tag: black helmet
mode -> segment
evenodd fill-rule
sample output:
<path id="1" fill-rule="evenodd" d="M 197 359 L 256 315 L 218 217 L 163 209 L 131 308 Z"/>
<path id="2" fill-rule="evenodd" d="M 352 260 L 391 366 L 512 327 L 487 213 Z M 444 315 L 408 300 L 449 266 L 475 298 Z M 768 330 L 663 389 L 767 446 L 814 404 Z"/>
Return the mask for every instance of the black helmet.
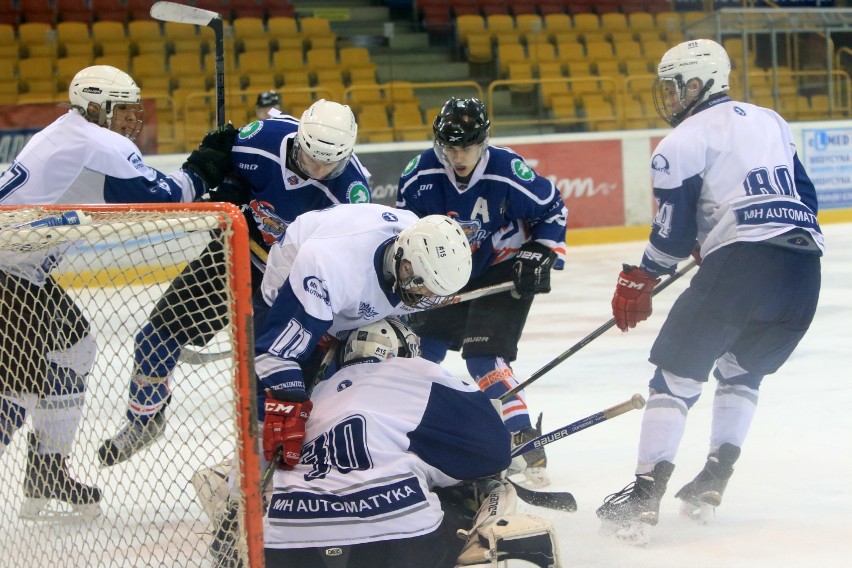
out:
<path id="1" fill-rule="evenodd" d="M 433 130 L 436 141 L 443 146 L 460 146 L 464 147 L 482 143 L 487 141 L 490 123 L 485 105 L 478 98 L 460 99 L 453 97 L 445 103 L 433 124 Z"/>
<path id="2" fill-rule="evenodd" d="M 281 98 L 280 94 L 274 91 L 266 91 L 259 94 L 256 101 L 256 107 L 269 107 L 279 105 L 281 104 Z"/>

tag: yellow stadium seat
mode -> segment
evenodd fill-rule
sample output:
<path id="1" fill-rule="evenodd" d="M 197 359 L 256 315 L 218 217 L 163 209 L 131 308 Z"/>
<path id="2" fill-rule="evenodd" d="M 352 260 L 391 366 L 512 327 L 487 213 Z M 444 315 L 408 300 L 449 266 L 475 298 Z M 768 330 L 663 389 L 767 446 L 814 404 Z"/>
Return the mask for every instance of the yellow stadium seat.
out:
<path id="1" fill-rule="evenodd" d="M 267 21 L 267 27 L 270 41 L 276 50 L 291 50 L 296 49 L 303 50 L 303 46 L 302 39 L 299 32 L 296 20 L 291 17 L 277 16 L 279 17 L 270 17 Z"/>
<path id="2" fill-rule="evenodd" d="M 545 15 L 543 20 L 544 24 L 544 28 L 550 37 L 554 38 L 559 35 L 566 34 L 570 34 L 574 33 L 573 23 L 568 15 L 564 13 L 552 13 Z"/>
<path id="3" fill-rule="evenodd" d="M 503 44 L 497 46 L 497 62 L 501 78 L 508 75 L 508 66 L 513 63 L 517 63 L 521 62 L 525 63 L 529 63 L 524 47 L 519 44 Z"/>
<path id="4" fill-rule="evenodd" d="M 573 22 L 574 24 L 573 29 L 578 33 L 590 31 L 599 31 L 601 27 L 599 17 L 593 13 L 581 13 L 573 15 Z"/>
<path id="5" fill-rule="evenodd" d="M 58 45 L 58 52 L 60 56 L 86 56 L 93 57 L 94 53 L 94 42 L 89 34 L 89 29 L 88 25 L 82 22 L 72 21 L 67 22 L 61 22 L 56 25 L 56 33 Z"/>
<path id="6" fill-rule="evenodd" d="M 52 27 L 49 24 L 40 22 L 32 22 L 28 23 L 23 23 L 18 26 L 18 38 L 22 57 L 48 57 L 55 58 L 57 54 L 57 48 Z"/>
<path id="7" fill-rule="evenodd" d="M 456 39 L 459 46 L 466 46 L 468 34 L 476 34 L 487 33 L 484 18 L 478 15 L 461 15 L 456 18 Z"/>
<path id="8" fill-rule="evenodd" d="M 252 51 L 269 50 L 270 43 L 270 39 L 262 19 L 258 17 L 239 17 L 234 19 L 232 24 L 236 49 L 241 52 L 248 51 Z"/>
<path id="9" fill-rule="evenodd" d="M 276 73 L 286 73 L 294 71 L 307 71 L 304 64 L 301 47 L 297 49 L 284 49 L 273 52 L 272 57 L 273 68 Z"/>

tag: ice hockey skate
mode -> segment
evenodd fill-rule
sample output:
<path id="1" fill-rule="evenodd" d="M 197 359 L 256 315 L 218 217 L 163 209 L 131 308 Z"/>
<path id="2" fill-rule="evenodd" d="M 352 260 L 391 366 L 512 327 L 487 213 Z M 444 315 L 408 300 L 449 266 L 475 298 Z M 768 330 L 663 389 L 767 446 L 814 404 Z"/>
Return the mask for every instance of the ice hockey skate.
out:
<path id="1" fill-rule="evenodd" d="M 144 422 L 140 420 L 128 420 L 114 437 L 104 441 L 98 451 L 98 456 L 102 465 L 111 466 L 128 460 L 134 455 L 148 447 L 161 438 L 165 430 L 166 422 L 166 404 L 159 411 Z"/>
<path id="2" fill-rule="evenodd" d="M 614 536 L 620 540 L 635 546 L 647 546 L 650 542 L 650 528 L 656 525 L 658 520 L 660 501 L 666 490 L 667 484 L 674 468 L 673 464 L 663 460 L 657 464 L 652 472 L 636 476 L 636 480 L 621 490 L 608 496 L 596 512 L 598 517 L 602 520 L 601 533 Z"/>
<path id="3" fill-rule="evenodd" d="M 509 469 L 509 475 L 523 474 L 524 478 L 523 485 L 532 488 L 541 488 L 550 485 L 550 480 L 546 470 L 547 459 L 544 447 L 529 451 L 514 459 Z M 528 428 L 512 434 L 512 449 L 517 448 L 541 435 L 542 414 L 540 413 L 535 428 Z"/>
<path id="4" fill-rule="evenodd" d="M 723 494 L 733 471 L 733 466 L 742 451 L 739 447 L 726 443 L 721 446 L 716 453 L 709 455 L 702 471 L 690 482 L 685 485 L 674 496 L 683 501 L 680 510 L 681 516 L 702 523 L 708 523 L 714 515 L 716 507 L 721 504 Z"/>
<path id="5" fill-rule="evenodd" d="M 63 523 L 93 520 L 101 514 L 100 504 L 101 492 L 97 487 L 86 485 L 77 481 L 71 477 L 64 457 L 58 454 L 38 454 L 38 442 L 34 433 L 30 433 L 28 440 L 27 466 L 24 484 L 24 494 L 25 498 L 20 511 L 20 517 L 27 520 L 54 523 Z"/>

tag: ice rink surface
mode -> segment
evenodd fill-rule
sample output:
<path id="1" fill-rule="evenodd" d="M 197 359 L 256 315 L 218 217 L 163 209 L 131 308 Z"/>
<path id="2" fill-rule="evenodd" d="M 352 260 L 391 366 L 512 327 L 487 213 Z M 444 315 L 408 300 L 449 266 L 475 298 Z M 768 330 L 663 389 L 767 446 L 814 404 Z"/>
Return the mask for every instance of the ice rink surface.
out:
<path id="1" fill-rule="evenodd" d="M 818 313 L 810 331 L 784 368 L 764 381 L 755 422 L 713 523 L 702 526 L 679 519 L 675 492 L 702 468 L 707 452 L 713 384 L 709 384 L 693 409 L 651 545 L 641 550 L 598 535 L 599 523 L 594 513 L 605 497 L 633 480 L 641 411 L 632 411 L 547 446 L 552 490 L 571 491 L 578 501 L 578 512 L 564 513 L 522 505 L 523 511 L 550 518 L 556 527 L 563 567 L 602 568 L 777 568 L 848 565 L 852 550 L 852 402 L 852 223 L 824 226 L 828 251 L 823 260 L 823 286 Z M 230 455 L 226 444 L 200 435 L 209 429 L 200 424 L 184 432 L 176 430 L 153 451 L 164 452 L 182 440 L 197 440 L 202 456 L 147 472 L 147 458 L 138 458 L 124 469 L 88 470 L 87 477 L 105 490 L 104 516 L 89 527 L 44 528 L 13 522 L 6 528 L 7 558 L 28 558 L 26 565 L 37 567 L 49 549 L 62 552 L 66 565 L 167 567 L 204 564 L 207 524 L 196 503 L 188 478 L 195 470 Z M 648 351 L 674 299 L 689 284 L 690 273 L 655 298 L 653 317 L 626 334 L 613 328 L 542 377 L 526 391 L 532 414 L 543 412 L 546 433 L 630 398 L 635 392 L 647 396 L 647 383 L 654 369 L 647 361 Z M 639 262 L 645 242 L 571 247 L 570 234 L 566 270 L 553 273 L 553 292 L 535 300 L 514 366 L 517 377 L 525 379 L 610 319 L 610 300 L 622 262 Z M 79 437 L 74 459 L 80 468 L 90 461 L 101 438 L 116 429 L 123 413 L 131 346 L 119 345 L 113 347 L 114 367 L 88 394 L 87 423 Z M 180 366 L 170 424 L 176 427 L 187 415 L 230 430 L 227 408 L 183 408 L 191 401 L 208 400 L 210 384 L 194 380 L 195 368 Z M 149 494 L 190 512 L 195 521 L 172 526 L 167 531 L 181 536 L 169 546 L 155 542 L 152 529 L 170 521 L 162 512 L 127 509 L 132 499 Z M 123 545 L 111 540 L 97 558 L 81 552 L 82 564 L 68 556 L 84 542 L 103 541 L 115 532 L 122 538 Z M 1 464 L 20 480 L 24 458 L 23 436 L 19 436 Z M 124 299 L 117 313 L 131 331 L 136 329 L 134 302 Z M 467 377 L 463 361 L 453 352 L 444 363 L 456 376 Z M 4 507 L 16 511 L 20 501 L 16 483 L 8 489 Z"/>
<path id="2" fill-rule="evenodd" d="M 685 434 L 649 548 L 632 547 L 600 535 L 595 510 L 606 497 L 633 480 L 642 411 L 633 411 L 547 446 L 552 490 L 572 491 L 579 505 L 576 513 L 562 513 L 523 505 L 525 512 L 550 518 L 557 529 L 563 567 L 606 568 L 776 568 L 848 565 L 852 552 L 852 427 L 848 411 L 852 404 L 852 224 L 824 225 L 828 253 L 823 257 L 823 280 L 819 308 L 811 328 L 784 368 L 764 380 L 755 420 L 714 522 L 703 526 L 680 518 L 674 493 L 702 469 L 708 449 L 713 380 L 690 412 Z M 532 414 L 544 413 L 543 430 L 549 432 L 629 398 L 636 392 L 646 397 L 653 366 L 647 362 L 647 355 L 672 302 L 688 284 L 691 273 L 654 298 L 654 315 L 626 334 L 614 327 L 528 387 L 527 398 Z M 579 247 L 571 247 L 569 232 L 566 270 L 554 274 L 552 293 L 535 300 L 514 366 L 516 377 L 527 378 L 611 318 L 610 302 L 621 263 L 640 261 L 645 242 Z M 466 374 L 463 361 L 454 353 L 444 362 L 458 377 Z"/>

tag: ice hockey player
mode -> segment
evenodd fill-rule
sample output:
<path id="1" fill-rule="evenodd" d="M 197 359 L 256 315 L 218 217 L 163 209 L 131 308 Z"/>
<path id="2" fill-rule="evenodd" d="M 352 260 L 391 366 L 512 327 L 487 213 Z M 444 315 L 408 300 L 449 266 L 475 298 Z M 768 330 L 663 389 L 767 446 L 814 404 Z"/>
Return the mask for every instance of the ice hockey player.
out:
<path id="1" fill-rule="evenodd" d="M 257 120 L 264 120 L 271 117 L 270 112 L 273 109 L 280 112 L 282 109 L 281 95 L 275 91 L 264 91 L 257 96 L 255 108 Z"/>
<path id="2" fill-rule="evenodd" d="M 514 280 L 515 291 L 485 297 L 434 312 L 419 314 L 410 319 L 413 328 L 422 337 L 424 357 L 435 362 L 442 362 L 448 349 L 460 350 L 470 374 L 491 398 L 496 399 L 517 385 L 511 365 L 517 356 L 519 340 L 535 295 L 550 292 L 550 271 L 564 253 L 567 212 L 560 193 L 551 181 L 538 175 L 519 155 L 507 148 L 489 145 L 490 121 L 484 104 L 477 99 L 450 98 L 433 122 L 434 147 L 411 160 L 400 177 L 397 199 L 397 208 L 410 210 L 418 215 L 447 214 L 459 222 L 468 238 L 473 252 L 473 272 L 467 290 Z M 503 414 L 507 427 L 514 433 L 514 444 L 520 445 L 539 435 L 541 427 L 532 428 L 525 395 L 521 392 L 503 403 Z M 541 449 L 525 455 L 524 473 L 531 486 L 548 485 L 545 452 Z"/>
<path id="3" fill-rule="evenodd" d="M 698 39 L 679 44 L 662 55 L 654 91 L 659 115 L 675 128 L 655 149 L 651 164 L 654 192 L 659 208 L 640 266 L 625 266 L 619 276 L 612 303 L 614 319 L 623 332 L 652 315 L 651 291 L 662 275 L 673 273 L 677 263 L 689 257 L 697 241 L 701 264 L 688 289 L 677 298 L 651 350 L 650 362 L 656 366 L 641 429 L 635 482 L 608 497 L 597 512 L 607 529 L 626 542 L 647 546 L 669 480 L 690 408 L 696 403 L 711 371 L 716 379 L 708 459 L 699 474 L 676 493 L 686 517 L 703 520 L 719 505 L 752 422 L 763 377 L 778 371 L 803 337 L 814 317 L 820 286 L 820 259 L 825 243 L 816 219 L 817 199 L 815 188 L 799 160 L 789 126 L 775 111 L 732 100 L 727 93 L 731 63 L 724 48 L 712 40 Z"/>
<path id="4" fill-rule="evenodd" d="M 71 204 L 181 202 L 190 202 L 198 199 L 221 182 L 225 175 L 231 171 L 230 144 L 223 144 L 218 133 L 208 134 L 198 149 L 192 152 L 180 169 L 168 176 L 144 164 L 138 147 L 133 143 L 143 129 L 144 120 L 140 89 L 128 74 L 111 66 L 98 65 L 84 68 L 74 76 L 69 87 L 70 110 L 34 136 L 24 147 L 8 169 L 0 176 L 0 205 L 67 203 Z"/>
<path id="5" fill-rule="evenodd" d="M 511 485 L 497 479 L 510 462 L 510 435 L 488 398 L 476 387 L 453 377 L 438 365 L 418 357 L 418 337 L 397 318 L 386 318 L 361 326 L 349 334 L 341 349 L 341 369 L 313 390 L 313 411 L 308 426 L 302 460 L 291 468 L 275 471 L 271 499 L 264 520 L 265 559 L 268 566 L 286 566 L 358 568 L 452 568 L 457 565 L 492 566 L 492 560 L 525 559 L 542 568 L 558 566 L 553 528 L 548 521 L 515 513 L 516 496 Z M 344 435 L 346 445 L 333 442 Z"/>
<path id="6" fill-rule="evenodd" d="M 234 203 L 242 208 L 248 218 L 252 243 L 252 286 L 256 291 L 262 279 L 268 247 L 281 238 L 288 225 L 300 214 L 342 203 L 370 203 L 369 174 L 353 153 L 358 127 L 349 107 L 332 101 L 318 100 L 299 119 L 273 111 L 273 118 L 245 125 L 232 139 L 233 173 L 209 195 L 211 200 Z M 166 426 L 166 407 L 169 403 L 172 379 L 182 349 L 187 346 L 204 347 L 225 325 L 229 307 L 225 295 L 223 251 L 218 240 L 214 240 L 196 260 L 192 261 L 170 287 L 149 316 L 149 322 L 137 333 L 126 420 L 119 431 L 99 448 L 99 461 L 108 466 L 123 462 L 161 437 Z"/>
<path id="7" fill-rule="evenodd" d="M 387 316 L 402 315 L 434 306 L 456 293 L 468 280 L 471 268 L 471 255 L 467 240 L 458 224 L 447 216 L 435 215 L 419 219 L 413 213 L 375 204 L 341 205 L 321 211 L 302 214 L 288 229 L 283 240 L 272 247 L 260 292 L 255 298 L 255 368 L 258 380 L 258 408 L 260 419 L 264 420 L 263 439 L 265 459 L 270 461 L 280 448 L 284 451 L 279 463 L 289 465 L 298 463 L 305 422 L 294 417 L 309 416 L 311 405 L 304 376 L 313 377 L 322 355 L 317 346 L 326 334 L 337 337 L 365 324 Z"/>
<path id="8" fill-rule="evenodd" d="M 47 521 L 88 520 L 99 514 L 100 489 L 76 481 L 69 472 L 68 460 L 83 413 L 87 377 L 93 366 L 98 348 L 87 318 L 49 274 L 54 265 L 48 252 L 35 261 L 31 255 L 4 255 L 0 263 L 0 344 L 0 368 L 5 369 L 0 381 L 0 455 L 4 452 L 14 435 L 30 417 L 33 431 L 29 436 L 22 516 L 32 520 Z M 207 137 L 200 148 L 191 154 L 181 169 L 167 176 L 145 165 L 133 141 L 143 126 L 140 91 L 130 76 L 112 66 L 92 66 L 77 72 L 69 87 L 70 111 L 34 136 L 0 178 L 0 205 L 87 204 L 192 201 L 219 182 L 230 167 L 229 155 L 219 152 L 215 134 Z M 75 225 L 85 221 L 78 213 L 72 212 L 33 222 Z"/>

